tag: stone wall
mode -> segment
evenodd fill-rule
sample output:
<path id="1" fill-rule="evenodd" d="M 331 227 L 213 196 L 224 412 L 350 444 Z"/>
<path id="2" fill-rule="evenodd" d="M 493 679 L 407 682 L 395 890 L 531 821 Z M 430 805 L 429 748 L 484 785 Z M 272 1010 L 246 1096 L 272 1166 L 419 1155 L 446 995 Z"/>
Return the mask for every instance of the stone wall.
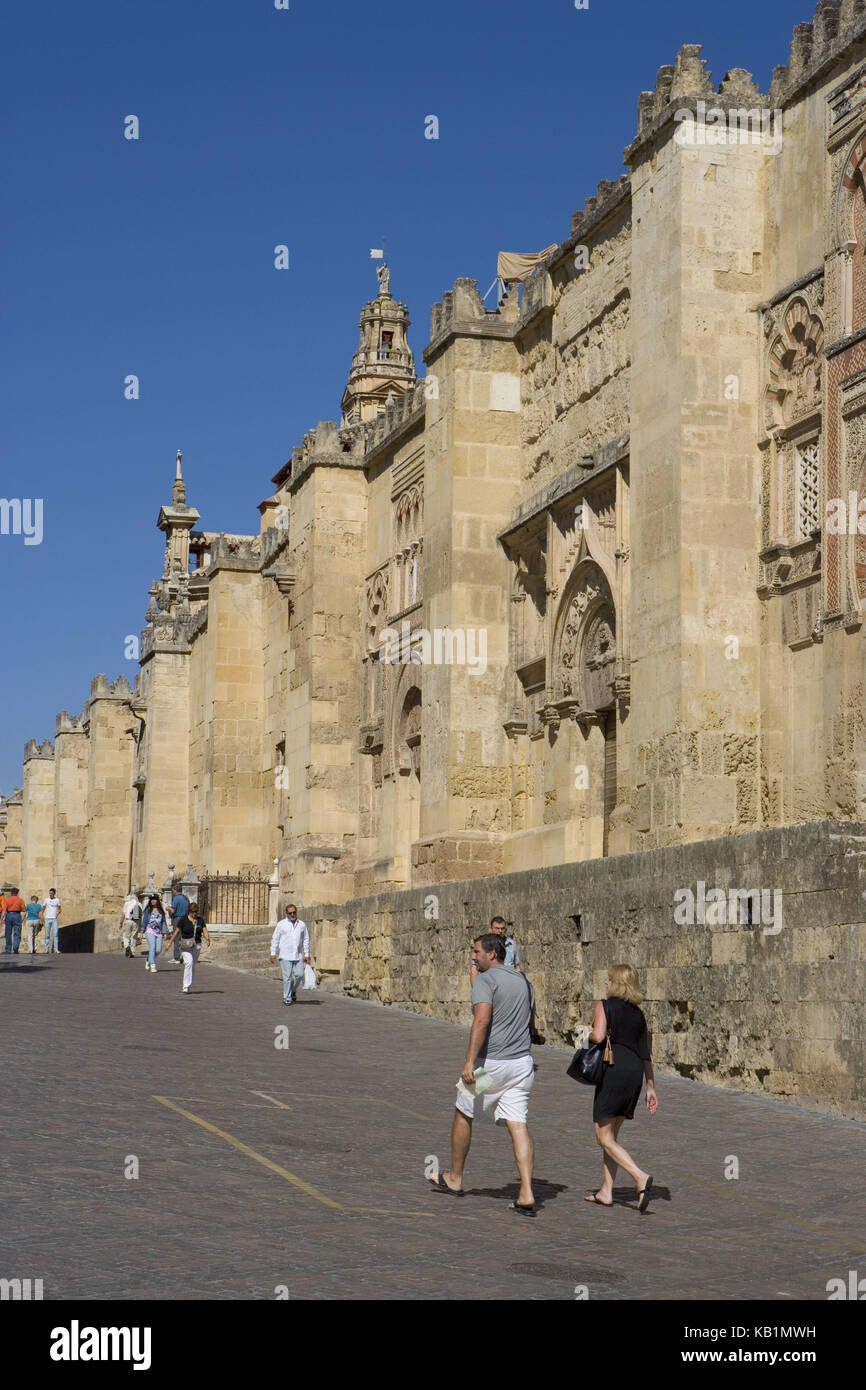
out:
<path id="1" fill-rule="evenodd" d="M 866 825 L 825 821 L 539 870 L 358 899 L 343 906 L 348 940 L 343 986 L 351 994 L 453 1020 L 469 1020 L 469 953 L 471 940 L 497 911 L 506 916 L 538 993 L 540 1027 L 553 1044 L 572 1044 L 577 1024 L 588 1021 L 611 962 L 631 961 L 639 970 L 657 1069 L 708 1083 L 787 1099 L 820 1111 L 866 1120 L 866 1045 L 862 1003 L 866 981 Z M 768 922 L 679 925 L 674 922 L 675 891 L 688 888 L 697 896 L 699 880 L 711 888 L 781 891 L 781 931 Z M 333 908 L 306 908 L 307 921 L 327 920 L 333 936 L 336 914 Z"/>
<path id="2" fill-rule="evenodd" d="M 54 823 L 55 813 L 55 779 L 54 748 L 49 740 L 38 745 L 34 739 L 26 745 L 24 767 L 21 882 L 17 885 L 21 896 L 29 899 L 34 892 L 42 901 L 53 884 Z"/>
<path id="3" fill-rule="evenodd" d="M 71 923 L 87 918 L 85 889 L 87 858 L 87 803 L 89 748 L 88 734 L 77 717 L 61 711 L 56 720 L 54 770 L 55 779 L 54 800 L 54 841 L 52 882 L 47 887 L 56 886 L 63 903 L 64 921 Z"/>
<path id="4" fill-rule="evenodd" d="M 3 865 L 3 884 L 11 887 L 20 885 L 22 862 L 23 818 L 23 796 L 21 791 L 17 790 L 8 799 L 5 806 L 6 817 Z"/>

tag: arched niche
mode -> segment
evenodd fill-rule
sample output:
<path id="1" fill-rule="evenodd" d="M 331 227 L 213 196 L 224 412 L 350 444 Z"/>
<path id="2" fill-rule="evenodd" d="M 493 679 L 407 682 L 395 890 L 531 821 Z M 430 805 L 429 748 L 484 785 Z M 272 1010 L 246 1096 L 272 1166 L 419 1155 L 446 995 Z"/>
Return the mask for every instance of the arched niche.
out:
<path id="1" fill-rule="evenodd" d="M 610 585 L 601 567 L 593 561 L 585 560 L 576 567 L 564 591 L 555 626 L 553 648 L 553 701 L 574 701 L 580 710 L 595 711 L 610 709 L 616 700 L 613 685 L 616 662 L 616 613 Z"/>

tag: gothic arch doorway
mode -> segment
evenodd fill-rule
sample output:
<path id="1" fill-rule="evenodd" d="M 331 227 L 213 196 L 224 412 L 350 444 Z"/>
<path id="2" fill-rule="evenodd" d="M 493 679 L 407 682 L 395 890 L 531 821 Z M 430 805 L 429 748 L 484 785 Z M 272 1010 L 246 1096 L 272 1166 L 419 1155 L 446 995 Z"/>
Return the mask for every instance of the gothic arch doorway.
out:
<path id="1" fill-rule="evenodd" d="M 584 741 L 577 762 L 587 766 L 588 780 L 582 812 L 592 824 L 590 834 L 595 853 L 608 854 L 612 818 L 617 802 L 617 741 L 618 719 L 615 681 L 617 665 L 617 620 L 610 584 L 602 568 L 592 560 L 583 560 L 575 570 L 564 593 L 556 627 L 553 685 L 557 708 L 576 717 Z"/>
<path id="2" fill-rule="evenodd" d="M 403 667 L 403 682 L 395 693 L 393 733 L 393 762 L 396 796 L 394 833 L 395 845 L 399 846 L 399 857 L 405 861 L 407 882 L 411 876 L 412 847 L 420 837 L 421 825 L 422 718 L 423 709 L 421 688 L 413 682 L 419 678 L 417 668 Z"/>

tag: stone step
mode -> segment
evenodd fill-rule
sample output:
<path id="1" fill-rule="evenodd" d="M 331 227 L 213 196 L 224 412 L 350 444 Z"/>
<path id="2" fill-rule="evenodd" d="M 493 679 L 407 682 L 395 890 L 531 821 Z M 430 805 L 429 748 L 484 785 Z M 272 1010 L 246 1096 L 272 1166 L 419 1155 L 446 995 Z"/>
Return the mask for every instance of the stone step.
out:
<path id="1" fill-rule="evenodd" d="M 204 963 L 211 962 L 265 978 L 281 981 L 282 973 L 279 964 L 270 965 L 269 956 L 273 927 L 248 927 L 236 933 L 226 931 L 213 933 L 211 947 L 204 952 L 202 958 Z M 339 973 L 332 972 L 325 975 L 320 974 L 320 987 L 338 993 L 342 987 Z"/>

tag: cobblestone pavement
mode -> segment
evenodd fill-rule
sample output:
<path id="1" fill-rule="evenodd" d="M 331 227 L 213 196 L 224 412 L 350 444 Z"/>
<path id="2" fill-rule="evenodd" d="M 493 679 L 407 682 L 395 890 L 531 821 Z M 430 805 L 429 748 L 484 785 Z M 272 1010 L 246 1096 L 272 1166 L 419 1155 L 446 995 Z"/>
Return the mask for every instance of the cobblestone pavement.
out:
<path id="1" fill-rule="evenodd" d="M 826 1281 L 866 1269 L 866 1207 L 862 1177 L 866 1127 L 664 1076 L 658 1078 L 659 1112 L 652 1120 L 642 1110 L 622 1134 L 637 1160 L 655 1174 L 655 1199 L 644 1217 L 637 1215 L 631 1182 L 618 1185 L 616 1207 L 602 1211 L 582 1199 L 600 1181 L 600 1155 L 590 1129 L 592 1092 L 565 1076 L 566 1054 L 541 1047 L 529 1118 L 536 1139 L 539 1215 L 533 1222 L 507 1211 L 518 1187 L 510 1142 L 505 1130 L 478 1123 L 462 1200 L 437 1195 L 424 1181 L 425 1158 L 435 1154 L 446 1168 L 454 1089 L 465 1047 L 466 1029 L 339 996 L 309 992 L 291 1009 L 283 1007 L 278 983 L 203 963 L 189 997 L 181 995 L 181 968 L 162 963 L 156 977 L 123 956 L 17 957 L 0 966 L 6 1069 L 0 1112 L 3 1119 L 1 1277 L 43 1278 L 45 1299 L 147 1298 L 274 1299 L 279 1288 L 292 1299 L 574 1299 L 579 1285 L 594 1299 L 827 1299 Z M 739 1161 L 738 1181 L 723 1176 L 730 1155 Z M 274 1046 L 286 1026 L 289 1049 Z"/>

